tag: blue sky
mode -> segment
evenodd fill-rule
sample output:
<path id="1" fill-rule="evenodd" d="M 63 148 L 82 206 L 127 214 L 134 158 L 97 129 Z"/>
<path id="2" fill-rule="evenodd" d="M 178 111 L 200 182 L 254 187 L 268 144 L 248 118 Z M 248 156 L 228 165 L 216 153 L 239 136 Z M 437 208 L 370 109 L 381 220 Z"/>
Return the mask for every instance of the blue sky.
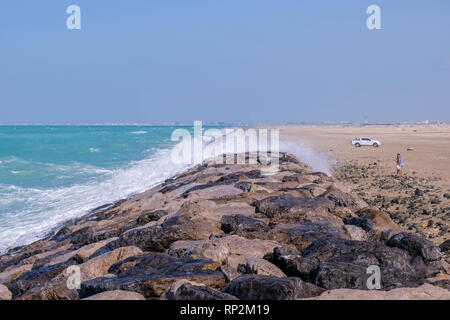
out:
<path id="1" fill-rule="evenodd" d="M 413 0 L 341 0 L 279 0 L 134 0 L 130 1 L 90 0 L 1 0 L 0 8 L 0 123 L 40 123 L 159 122 L 196 120 L 259 123 L 284 123 L 288 121 L 363 121 L 366 115 L 370 121 L 450 120 L 450 0 L 421 1 Z M 66 8 L 73 4 L 80 5 L 82 12 L 82 31 L 71 31 L 66 28 Z M 366 7 L 374 3 L 381 7 L 382 30 L 369 31 L 366 27 Z"/>

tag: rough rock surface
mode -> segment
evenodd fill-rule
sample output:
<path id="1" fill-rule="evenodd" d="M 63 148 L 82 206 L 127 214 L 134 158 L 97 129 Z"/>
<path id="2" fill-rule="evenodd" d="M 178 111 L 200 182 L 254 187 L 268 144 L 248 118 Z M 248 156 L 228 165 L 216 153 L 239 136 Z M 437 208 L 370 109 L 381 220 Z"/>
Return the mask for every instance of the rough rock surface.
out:
<path id="1" fill-rule="evenodd" d="M 183 279 L 176 282 L 172 284 L 166 292 L 164 298 L 168 300 L 238 300 L 235 296 L 216 290 L 203 284 L 189 281 Z"/>
<path id="2" fill-rule="evenodd" d="M 281 278 L 257 275 L 242 275 L 229 284 L 225 291 L 243 300 L 293 300 L 320 295 L 326 290 L 305 282 L 298 278 Z"/>
<path id="3" fill-rule="evenodd" d="M 367 293 L 387 297 L 396 287 L 411 293 L 411 298 L 430 291 L 430 282 L 439 297 L 445 297 L 444 291 L 448 284 L 446 278 L 428 280 L 440 274 L 448 273 L 448 265 L 442 259 L 442 251 L 448 250 L 448 242 L 438 246 L 418 235 L 404 232 L 387 214 L 353 194 L 334 178 L 315 171 L 289 154 L 280 153 L 279 158 L 279 170 L 271 175 L 263 175 L 266 165 L 259 161 L 254 164 L 224 164 L 211 160 L 182 173 L 147 191 L 95 209 L 82 217 L 68 222 L 43 239 L 29 245 L 12 249 L 0 258 L 0 288 L 2 295 L 16 299 L 195 299 L 298 299 L 319 296 L 328 289 L 333 293 L 346 292 L 357 293 L 363 298 Z M 376 265 L 381 269 L 381 291 L 367 291 L 368 267 Z M 80 287 L 69 286 L 75 266 L 80 272 Z"/>

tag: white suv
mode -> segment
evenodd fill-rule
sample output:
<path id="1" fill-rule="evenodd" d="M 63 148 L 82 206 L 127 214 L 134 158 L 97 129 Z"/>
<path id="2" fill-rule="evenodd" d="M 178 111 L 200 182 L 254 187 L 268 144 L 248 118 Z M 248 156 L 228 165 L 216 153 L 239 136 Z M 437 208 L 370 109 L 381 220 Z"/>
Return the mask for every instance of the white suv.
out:
<path id="1" fill-rule="evenodd" d="M 381 144 L 381 142 L 377 140 L 373 140 L 370 138 L 364 137 L 362 138 L 355 138 L 352 142 L 352 144 L 356 146 L 356 147 L 367 146 L 379 147 Z"/>

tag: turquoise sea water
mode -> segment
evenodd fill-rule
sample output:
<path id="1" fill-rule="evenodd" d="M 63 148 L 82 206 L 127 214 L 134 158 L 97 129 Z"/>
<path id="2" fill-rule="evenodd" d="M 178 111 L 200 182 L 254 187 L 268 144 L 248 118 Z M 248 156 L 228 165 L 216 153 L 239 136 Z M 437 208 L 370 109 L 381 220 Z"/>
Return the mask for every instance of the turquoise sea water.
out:
<path id="1" fill-rule="evenodd" d="M 172 151 L 179 142 L 170 141 L 174 129 L 184 128 L 193 133 L 193 127 L 147 126 L 0 126 L 0 254 L 11 248 L 30 243 L 41 238 L 67 220 L 83 215 L 93 208 L 124 198 L 132 194 L 144 191 L 172 176 L 187 169 L 193 164 L 175 164 L 171 158 Z M 280 150 L 291 153 L 317 170 L 329 173 L 330 161 L 302 141 L 300 136 L 294 141 L 280 141 Z M 204 145 L 212 143 L 209 139 L 203 138 Z M 222 126 L 222 133 L 227 133 Z M 206 130 L 212 127 L 202 127 Z"/>
<path id="2" fill-rule="evenodd" d="M 183 170 L 188 166 L 173 164 L 170 160 L 170 153 L 175 144 L 171 139 L 172 131 L 180 127 L 158 126 L 0 126 L 0 253 L 12 247 L 29 243 L 40 238 L 66 220 L 79 216 L 97 206 L 126 197 L 130 194 L 143 191 L 163 181 L 178 172 Z"/>

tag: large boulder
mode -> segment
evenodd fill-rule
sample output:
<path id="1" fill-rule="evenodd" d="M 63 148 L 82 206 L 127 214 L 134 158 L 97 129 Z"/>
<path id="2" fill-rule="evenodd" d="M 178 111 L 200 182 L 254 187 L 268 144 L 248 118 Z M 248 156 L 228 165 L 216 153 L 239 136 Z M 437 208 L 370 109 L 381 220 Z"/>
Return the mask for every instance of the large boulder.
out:
<path id="1" fill-rule="evenodd" d="M 158 225 L 129 230 L 121 235 L 118 240 L 114 241 L 109 245 L 111 248 L 115 248 L 123 246 L 136 246 L 145 251 L 162 252 L 168 248 L 173 242 L 181 240 L 194 240 L 206 238 L 210 235 L 221 231 L 216 226 L 212 225 L 205 220 L 193 220 L 178 215 L 167 219 L 160 225 Z"/>
<path id="2" fill-rule="evenodd" d="M 284 194 L 277 196 L 271 196 L 262 200 L 257 200 L 254 204 L 256 208 L 257 212 L 259 212 L 270 218 L 274 218 L 289 214 L 291 210 L 324 208 L 329 209 L 334 208 L 334 203 L 331 201 L 322 197 L 312 198 L 303 198 L 305 197 L 298 198 L 290 194 Z"/>
<path id="3" fill-rule="evenodd" d="M 325 290 L 314 285 L 303 281 L 298 278 L 281 278 L 258 275 L 242 275 L 230 283 L 226 288 L 226 292 L 243 300 L 293 300 L 317 296 L 324 292 Z"/>
<path id="4" fill-rule="evenodd" d="M 120 290 L 115 290 L 113 291 L 106 291 L 86 298 L 81 300 L 124 300 L 128 301 L 135 300 L 145 300 L 145 298 L 141 295 L 135 292 L 126 291 Z"/>
<path id="5" fill-rule="evenodd" d="M 82 298 L 106 291 L 119 290 L 132 291 L 141 294 L 146 298 L 158 298 L 175 282 L 182 279 L 198 282 L 217 289 L 222 287 L 225 283 L 225 278 L 222 272 L 216 270 L 218 265 L 206 260 L 196 260 L 189 258 L 178 258 L 160 253 L 148 253 L 127 258 L 112 266 L 108 271 L 111 274 L 115 275 L 115 277 L 105 277 L 97 278 L 81 283 L 80 296 Z"/>
<path id="6" fill-rule="evenodd" d="M 33 264 L 23 264 L 25 265 L 16 266 L 14 265 L 5 270 L 4 272 L 0 273 L 0 283 L 8 283 L 14 280 L 15 280 L 24 274 L 28 272 L 33 268 Z"/>
<path id="7" fill-rule="evenodd" d="M 207 300 L 238 300 L 235 296 L 225 293 L 204 285 L 204 284 L 194 282 L 183 279 L 172 284 L 165 293 L 163 298 L 167 300 L 198 300 L 202 301 Z"/>
<path id="8" fill-rule="evenodd" d="M 11 287 L 15 296 L 19 296 L 21 300 L 45 300 L 78 299 L 79 295 L 77 290 L 73 288 L 69 288 L 67 284 L 69 277 L 73 276 L 75 270 L 68 269 L 74 266 L 78 268 L 80 281 L 85 281 L 99 277 L 108 276 L 108 269 L 114 264 L 128 257 L 143 253 L 138 247 L 123 247 L 103 254 L 78 265 L 76 260 L 70 259 L 62 263 L 44 267 L 28 272 L 19 278 Z"/>

